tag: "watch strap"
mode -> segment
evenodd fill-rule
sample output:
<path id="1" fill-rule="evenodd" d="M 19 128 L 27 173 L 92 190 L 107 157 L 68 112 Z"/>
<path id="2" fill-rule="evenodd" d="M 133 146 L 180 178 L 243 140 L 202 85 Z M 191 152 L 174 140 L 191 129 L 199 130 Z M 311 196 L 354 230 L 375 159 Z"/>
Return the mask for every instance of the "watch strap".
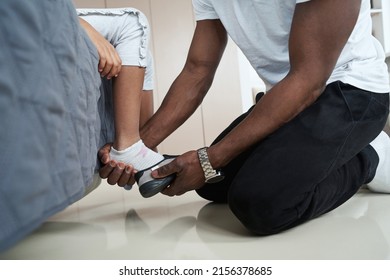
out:
<path id="1" fill-rule="evenodd" d="M 212 167 L 212 166 L 209 160 L 207 152 L 207 147 L 202 147 L 204 148 L 201 148 L 197 151 L 199 160 L 204 173 L 204 176 L 206 180 L 206 182 L 210 179 L 216 176 L 220 175 L 220 173 Z"/>

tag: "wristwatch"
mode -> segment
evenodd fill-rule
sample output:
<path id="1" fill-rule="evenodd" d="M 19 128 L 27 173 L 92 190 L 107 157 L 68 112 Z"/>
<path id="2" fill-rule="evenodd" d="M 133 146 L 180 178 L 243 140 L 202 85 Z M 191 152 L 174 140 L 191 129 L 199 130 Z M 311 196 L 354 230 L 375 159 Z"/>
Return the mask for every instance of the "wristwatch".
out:
<path id="1" fill-rule="evenodd" d="M 215 170 L 212 166 L 209 160 L 207 152 L 207 147 L 204 147 L 197 150 L 199 161 L 204 173 L 205 181 L 207 183 L 215 183 L 220 181 L 224 179 L 224 177 L 223 173 L 219 170 Z"/>

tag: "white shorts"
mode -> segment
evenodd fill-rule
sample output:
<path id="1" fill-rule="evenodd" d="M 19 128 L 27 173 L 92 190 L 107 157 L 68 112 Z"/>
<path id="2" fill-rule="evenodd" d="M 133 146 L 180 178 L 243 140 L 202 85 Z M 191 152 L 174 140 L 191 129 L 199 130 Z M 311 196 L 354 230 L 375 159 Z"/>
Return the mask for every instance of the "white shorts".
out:
<path id="1" fill-rule="evenodd" d="M 154 86 L 153 79 L 153 61 L 152 56 L 148 48 L 150 29 L 148 21 L 145 15 L 137 9 L 131 8 L 120 8 L 116 9 L 77 9 L 77 14 L 91 25 L 114 46 L 122 61 L 122 65 L 145 67 L 144 90 L 152 90 Z"/>

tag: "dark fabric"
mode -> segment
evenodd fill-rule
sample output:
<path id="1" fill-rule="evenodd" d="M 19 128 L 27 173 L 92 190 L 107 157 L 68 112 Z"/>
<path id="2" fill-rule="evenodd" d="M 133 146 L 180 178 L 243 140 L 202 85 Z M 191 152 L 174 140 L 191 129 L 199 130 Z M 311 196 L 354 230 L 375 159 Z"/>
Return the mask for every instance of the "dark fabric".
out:
<path id="1" fill-rule="evenodd" d="M 232 211 L 248 229 L 260 235 L 274 234 L 290 228 L 321 215 L 337 207 L 354 195 L 363 184 L 372 179 L 379 159 L 369 144 L 382 130 L 386 122 L 389 109 L 389 95 L 368 92 L 340 82 L 335 82 L 328 85 L 317 101 L 291 121 L 249 150 L 239 156 L 223 169 L 227 178 L 218 184 L 207 184 L 196 192 L 202 197 L 217 202 L 228 202 Z M 217 138 L 213 144 L 220 140 L 249 113 L 245 113 L 237 119 Z"/>

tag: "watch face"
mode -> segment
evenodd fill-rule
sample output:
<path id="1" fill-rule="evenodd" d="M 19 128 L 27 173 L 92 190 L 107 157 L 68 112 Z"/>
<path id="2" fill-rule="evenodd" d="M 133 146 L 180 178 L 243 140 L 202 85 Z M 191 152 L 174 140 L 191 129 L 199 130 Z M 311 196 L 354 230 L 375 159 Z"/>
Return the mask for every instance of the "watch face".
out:
<path id="1" fill-rule="evenodd" d="M 206 180 L 206 183 L 216 183 L 221 181 L 225 178 L 224 177 L 222 174 L 216 174 L 215 176 L 211 177 Z"/>

